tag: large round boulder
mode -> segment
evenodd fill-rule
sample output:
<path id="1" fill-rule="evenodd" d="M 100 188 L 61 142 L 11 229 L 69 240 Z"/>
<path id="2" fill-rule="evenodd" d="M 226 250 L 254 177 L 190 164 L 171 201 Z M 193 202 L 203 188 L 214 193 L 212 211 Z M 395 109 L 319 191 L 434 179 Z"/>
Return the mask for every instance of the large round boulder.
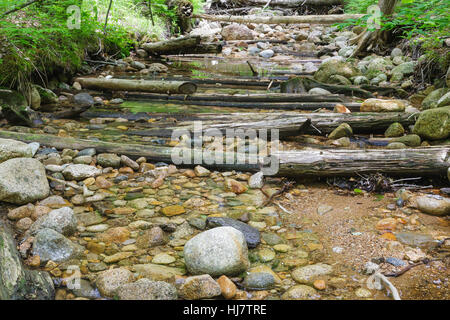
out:
<path id="1" fill-rule="evenodd" d="M 450 106 L 445 106 L 447 107 L 436 108 L 428 110 L 422 112 L 417 120 L 413 129 L 413 133 L 418 135 L 424 139 L 436 140 L 445 139 L 450 136 Z"/>
<path id="2" fill-rule="evenodd" d="M 42 200 L 48 196 L 50 191 L 49 185 L 44 167 L 38 160 L 30 158 L 15 158 L 6 161 L 0 164 L 0 201 L 3 201 L 16 204 L 24 204 L 38 200 Z"/>
<path id="3" fill-rule="evenodd" d="M 221 34 L 224 39 L 225 40 L 229 41 L 230 40 L 253 40 L 253 34 L 251 30 L 246 26 L 242 24 L 232 24 L 223 28 Z"/>
<path id="4" fill-rule="evenodd" d="M 351 64 L 342 60 L 334 58 L 332 58 L 323 62 L 320 66 L 318 70 L 314 75 L 314 77 L 318 82 L 328 83 L 331 76 L 334 75 L 339 75 L 349 79 L 356 76 L 360 75 L 360 71 L 355 67 Z"/>
<path id="5" fill-rule="evenodd" d="M 247 244 L 244 235 L 239 231 L 232 227 L 218 227 L 199 234 L 191 239 L 185 244 L 184 251 L 184 258 L 188 271 L 192 274 L 210 274 L 211 276 L 230 275 L 235 275 L 239 274 L 247 269 L 249 265 Z"/>

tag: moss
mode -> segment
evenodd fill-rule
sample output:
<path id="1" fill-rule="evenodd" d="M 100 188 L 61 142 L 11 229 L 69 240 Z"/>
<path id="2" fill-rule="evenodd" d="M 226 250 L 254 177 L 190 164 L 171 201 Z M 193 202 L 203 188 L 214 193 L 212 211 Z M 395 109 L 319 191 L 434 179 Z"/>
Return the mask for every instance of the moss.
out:
<path id="1" fill-rule="evenodd" d="M 437 108 L 427 110 L 422 112 L 417 121 L 413 129 L 413 133 L 420 135 L 423 139 L 438 140 L 445 139 L 450 136 L 450 106 L 445 107 Z"/>

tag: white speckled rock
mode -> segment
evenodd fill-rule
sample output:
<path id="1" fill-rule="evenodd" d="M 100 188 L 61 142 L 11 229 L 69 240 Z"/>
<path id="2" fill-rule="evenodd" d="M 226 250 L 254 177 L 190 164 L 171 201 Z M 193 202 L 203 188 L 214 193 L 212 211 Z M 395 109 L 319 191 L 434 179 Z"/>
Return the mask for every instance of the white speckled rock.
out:
<path id="1" fill-rule="evenodd" d="M 33 233 L 37 232 L 39 229 L 46 228 L 52 229 L 66 236 L 70 236 L 76 231 L 77 227 L 77 221 L 74 214 L 73 210 L 69 207 L 64 207 L 59 209 L 53 210 L 47 214 L 37 219 L 31 227 L 30 232 Z"/>
<path id="2" fill-rule="evenodd" d="M 32 157 L 32 148 L 28 145 L 22 142 L 10 139 L 0 139 L 0 163 L 13 158 L 28 158 Z"/>
<path id="3" fill-rule="evenodd" d="M 27 158 L 13 158 L 15 159 L 10 159 L 0 164 L 0 201 L 3 201 L 16 204 L 24 204 L 38 200 L 45 199 L 48 195 L 50 190 L 44 166 L 37 159 Z"/>
<path id="4" fill-rule="evenodd" d="M 304 284 L 312 284 L 316 277 L 317 277 L 329 274 L 332 272 L 332 267 L 329 265 L 321 263 L 300 267 L 294 270 L 291 275 L 293 279 L 299 283 Z"/>
<path id="5" fill-rule="evenodd" d="M 191 274 L 209 274 L 213 276 L 228 275 L 236 275 L 246 270 L 249 265 L 247 244 L 244 235 L 236 229 L 231 227 L 218 227 L 199 234 L 191 239 L 185 244 L 184 251 L 184 257 L 187 268 Z"/>
<path id="6" fill-rule="evenodd" d="M 128 270 L 124 268 L 115 268 L 117 269 L 112 269 L 101 272 L 98 277 L 96 281 L 96 285 L 100 293 L 104 296 L 109 297 L 113 297 L 121 286 L 133 282 L 134 278 L 133 274 Z"/>
<path id="7" fill-rule="evenodd" d="M 66 167 L 62 172 L 65 178 L 71 180 L 83 180 L 90 177 L 94 177 L 101 174 L 101 170 L 93 166 L 81 164 L 74 164 Z"/>

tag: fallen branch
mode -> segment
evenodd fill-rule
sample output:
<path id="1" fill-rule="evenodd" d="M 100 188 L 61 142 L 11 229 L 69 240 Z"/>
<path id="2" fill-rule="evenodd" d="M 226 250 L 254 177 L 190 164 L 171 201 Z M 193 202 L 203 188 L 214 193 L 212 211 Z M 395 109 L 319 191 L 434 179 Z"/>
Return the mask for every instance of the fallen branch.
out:
<path id="1" fill-rule="evenodd" d="M 10 14 L 16 12 L 25 8 L 33 4 L 34 3 L 42 1 L 43 0 L 32 0 L 28 2 L 20 5 L 6 12 L 2 15 L 2 18 L 5 17 Z"/>

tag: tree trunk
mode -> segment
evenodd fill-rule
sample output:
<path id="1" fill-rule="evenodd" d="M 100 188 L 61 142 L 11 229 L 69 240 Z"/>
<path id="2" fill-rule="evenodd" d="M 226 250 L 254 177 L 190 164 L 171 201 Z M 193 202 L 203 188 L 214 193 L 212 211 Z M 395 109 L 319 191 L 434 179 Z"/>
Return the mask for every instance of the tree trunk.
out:
<path id="1" fill-rule="evenodd" d="M 279 162 L 279 170 L 275 175 L 300 177 L 309 176 L 351 176 L 356 174 L 381 173 L 396 175 L 422 176 L 427 175 L 441 175 L 445 174 L 450 164 L 448 160 L 450 147 L 427 147 L 415 149 L 387 150 L 382 149 L 354 150 L 322 150 L 280 151 L 272 153 L 272 161 Z M 114 153 L 135 158 L 144 156 L 150 161 L 171 163 L 173 148 L 145 145 L 113 143 L 61 137 L 43 134 L 34 134 L 0 131 L 0 137 L 18 140 L 29 143 L 36 142 L 48 147 L 54 147 L 61 150 L 66 148 L 75 149 L 95 148 L 98 153 Z M 204 157 L 198 156 L 201 162 L 181 165 L 191 167 L 199 164 L 208 168 L 224 170 L 249 171 L 257 172 L 261 170 L 256 160 L 263 161 L 262 157 L 251 156 L 252 163 L 236 163 L 236 154 L 228 158 L 226 153 L 219 153 L 222 159 L 235 159 L 229 163 L 220 164 L 205 162 Z M 195 154 L 200 155 L 205 151 L 196 149 L 191 154 L 191 160 L 195 159 Z"/>
<path id="2" fill-rule="evenodd" d="M 196 54 L 203 54 L 210 53 L 214 54 L 221 53 L 222 49 L 222 43 L 207 43 L 201 44 L 201 36 L 189 36 L 187 37 L 183 37 L 171 40 L 143 44 L 142 47 L 145 50 L 151 55 L 155 56 L 166 55 Z"/>
<path id="3" fill-rule="evenodd" d="M 366 28 L 361 34 L 354 38 L 350 40 L 350 44 L 357 44 L 356 48 L 351 56 L 353 58 L 361 55 L 365 52 L 368 52 L 372 50 L 377 46 L 381 45 L 383 37 L 386 31 L 380 30 L 370 31 Z M 388 17 L 392 15 L 395 9 L 398 0 L 379 0 L 378 5 L 379 8 L 383 17 Z"/>
<path id="4" fill-rule="evenodd" d="M 85 88 L 115 91 L 149 92 L 169 94 L 192 94 L 196 92 L 198 86 L 193 83 L 181 81 L 145 80 L 135 80 L 115 79 L 93 78 L 78 78 L 74 80 L 78 82 Z"/>
<path id="5" fill-rule="evenodd" d="M 215 15 L 198 14 L 194 14 L 193 18 L 205 19 L 208 20 L 213 21 L 232 22 L 246 24 L 298 24 L 306 23 L 315 24 L 331 24 L 344 22 L 349 19 L 359 19 L 365 15 L 359 14 L 328 15 L 316 15 L 294 16 L 255 16 L 251 15 L 243 16 Z"/>

